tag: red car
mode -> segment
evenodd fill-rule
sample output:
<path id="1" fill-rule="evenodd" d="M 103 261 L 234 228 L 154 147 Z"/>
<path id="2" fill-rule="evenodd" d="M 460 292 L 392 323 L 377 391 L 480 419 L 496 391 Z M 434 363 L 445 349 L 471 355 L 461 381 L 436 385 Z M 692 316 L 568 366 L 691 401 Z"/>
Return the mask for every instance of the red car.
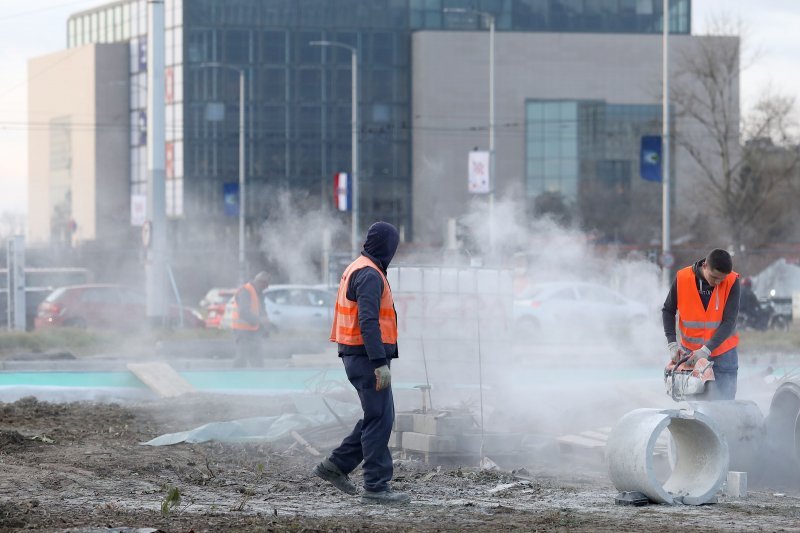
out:
<path id="1" fill-rule="evenodd" d="M 128 287 L 108 284 L 93 284 L 62 287 L 53 291 L 38 307 L 34 323 L 36 329 L 59 327 L 126 329 L 135 329 L 146 324 L 146 300 L 144 295 Z M 190 308 L 171 305 L 168 312 L 168 326 L 179 326 L 182 317 L 184 328 L 200 328 L 204 326 L 203 317 L 196 311 Z"/>
<path id="2" fill-rule="evenodd" d="M 223 317 L 226 305 L 235 294 L 237 289 L 211 289 L 200 303 L 206 312 L 205 321 L 205 327 L 210 328 L 219 328 Z"/>

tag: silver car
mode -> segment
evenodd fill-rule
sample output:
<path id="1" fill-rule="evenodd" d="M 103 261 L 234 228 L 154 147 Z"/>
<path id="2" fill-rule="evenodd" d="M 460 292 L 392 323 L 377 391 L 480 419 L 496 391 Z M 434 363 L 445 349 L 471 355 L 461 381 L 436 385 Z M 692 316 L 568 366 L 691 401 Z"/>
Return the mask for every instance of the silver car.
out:
<path id="1" fill-rule="evenodd" d="M 646 306 L 602 285 L 584 282 L 552 282 L 532 285 L 524 290 L 514 301 L 513 309 L 516 331 L 523 336 L 528 335 L 552 334 L 567 339 L 579 334 L 610 332 L 624 332 L 646 320 L 648 313 Z"/>
<path id="2" fill-rule="evenodd" d="M 326 332 L 330 331 L 336 297 L 336 293 L 323 287 L 311 285 L 270 285 L 264 292 L 264 304 L 271 328 L 277 331 L 303 331 Z"/>

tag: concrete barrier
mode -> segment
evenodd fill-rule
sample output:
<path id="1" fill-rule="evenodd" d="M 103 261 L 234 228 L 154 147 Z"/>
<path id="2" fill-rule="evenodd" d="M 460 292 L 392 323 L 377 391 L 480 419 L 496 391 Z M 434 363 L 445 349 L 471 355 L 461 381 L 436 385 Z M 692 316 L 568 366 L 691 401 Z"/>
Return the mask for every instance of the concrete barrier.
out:
<path id="1" fill-rule="evenodd" d="M 702 413 L 682 410 L 638 409 L 625 414 L 612 430 L 607 445 L 606 454 L 610 477 L 616 488 L 621 491 L 637 491 L 643 493 L 652 501 L 657 503 L 699 505 L 713 501 L 725 481 L 728 469 L 729 456 L 728 447 L 724 437 L 712 419 Z M 668 429 L 673 439 L 675 456 L 675 464 L 669 476 L 663 484 L 658 479 L 654 466 L 654 450 L 659 434 Z"/>
<path id="2" fill-rule="evenodd" d="M 766 425 L 769 440 L 772 447 L 792 460 L 794 469 L 800 468 L 800 375 L 785 380 L 777 389 L 772 399 Z"/>
<path id="3" fill-rule="evenodd" d="M 731 400 L 731 401 L 697 402 L 688 402 L 689 406 L 696 412 L 700 412 L 712 419 L 725 438 L 728 446 L 730 459 L 728 469 L 733 471 L 754 473 L 763 467 L 762 460 L 763 448 L 766 436 L 766 427 L 762 412 L 754 402 L 748 401 Z"/>

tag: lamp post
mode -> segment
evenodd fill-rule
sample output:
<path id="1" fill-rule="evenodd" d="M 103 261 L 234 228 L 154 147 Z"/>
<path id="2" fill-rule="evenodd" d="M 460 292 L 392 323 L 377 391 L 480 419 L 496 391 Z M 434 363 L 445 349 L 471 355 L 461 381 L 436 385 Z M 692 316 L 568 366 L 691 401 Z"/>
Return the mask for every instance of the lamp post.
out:
<path id="1" fill-rule="evenodd" d="M 662 84 L 662 166 L 662 282 L 665 287 L 669 287 L 671 282 L 671 272 L 672 260 L 670 240 L 670 140 L 669 113 L 669 92 L 668 52 L 669 22 L 669 0 L 663 0 L 662 47 Z"/>
<path id="2" fill-rule="evenodd" d="M 238 269 L 239 283 L 243 284 L 247 279 L 245 255 L 245 222 L 246 206 L 245 183 L 245 122 L 244 118 L 245 100 L 245 69 L 225 64 L 213 62 L 201 63 L 199 66 L 203 68 L 220 68 L 232 70 L 238 72 L 239 76 L 239 234 Z"/>
<path id="3" fill-rule="evenodd" d="M 489 25 L 489 246 L 491 251 L 494 251 L 494 199 L 495 179 L 494 170 L 495 166 L 494 161 L 494 55 L 494 41 L 495 19 L 494 14 L 488 12 L 466 7 L 445 7 L 442 12 L 449 13 L 471 13 L 482 17 L 486 17 Z"/>
<path id="4" fill-rule="evenodd" d="M 487 19 L 489 28 L 489 147 L 489 162 L 490 176 L 489 209 L 490 250 L 493 252 L 495 243 L 494 228 L 494 207 L 495 185 L 496 181 L 495 174 L 495 50 L 495 34 L 496 18 L 494 14 L 489 12 L 468 8 L 444 8 L 442 12 L 449 13 L 472 13 Z"/>
<path id="5" fill-rule="evenodd" d="M 353 257 L 359 252 L 359 206 L 359 169 L 358 136 L 359 125 L 358 120 L 358 50 L 353 46 L 340 42 L 323 40 L 309 42 L 310 46 L 337 47 L 349 50 L 351 54 L 352 87 L 351 94 L 351 143 L 352 147 L 351 155 L 352 202 L 351 249 Z"/>

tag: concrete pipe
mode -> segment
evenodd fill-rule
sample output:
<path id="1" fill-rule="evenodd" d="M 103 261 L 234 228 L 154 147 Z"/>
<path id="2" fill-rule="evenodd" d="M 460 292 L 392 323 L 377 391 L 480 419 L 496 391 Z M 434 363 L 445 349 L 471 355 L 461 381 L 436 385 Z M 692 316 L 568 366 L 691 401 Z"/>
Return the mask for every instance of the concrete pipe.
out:
<path id="1" fill-rule="evenodd" d="M 768 438 L 772 447 L 793 460 L 795 468 L 800 467 L 800 375 L 782 383 L 777 389 L 771 401 L 770 410 L 767 420 L 767 426 Z"/>
<path id="2" fill-rule="evenodd" d="M 657 503 L 699 505 L 711 501 L 726 479 L 729 457 L 728 447 L 724 437 L 712 419 L 701 413 L 682 410 L 638 409 L 625 414 L 612 430 L 608 440 L 606 453 L 611 480 L 619 491 L 637 491 L 643 493 L 652 501 Z M 666 482 L 662 484 L 656 477 L 653 458 L 657 438 L 665 429 L 669 430 L 674 443 L 675 465 Z"/>
<path id="3" fill-rule="evenodd" d="M 687 402 L 691 409 L 701 413 L 712 419 L 727 442 L 730 457 L 728 470 L 753 473 L 760 469 L 766 433 L 766 428 L 762 412 L 754 402 L 746 401 L 731 400 L 731 401 L 697 402 Z"/>

